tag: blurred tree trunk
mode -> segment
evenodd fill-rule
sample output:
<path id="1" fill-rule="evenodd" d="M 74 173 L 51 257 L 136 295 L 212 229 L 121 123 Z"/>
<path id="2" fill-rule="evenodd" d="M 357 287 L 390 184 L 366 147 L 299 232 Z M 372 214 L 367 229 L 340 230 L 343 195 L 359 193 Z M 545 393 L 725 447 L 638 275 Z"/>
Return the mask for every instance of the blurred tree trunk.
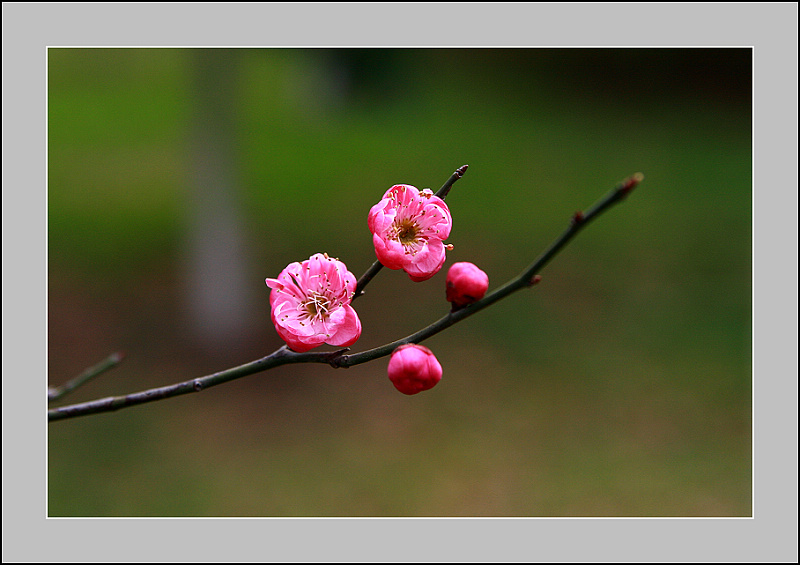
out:
<path id="1" fill-rule="evenodd" d="M 186 304 L 190 327 L 202 346 L 210 353 L 228 348 L 245 336 L 253 316 L 253 292 L 256 283 L 248 277 L 248 260 L 239 197 L 236 133 L 236 89 L 239 55 L 238 50 L 220 49 L 198 49 L 192 52 L 192 69 L 191 164 L 190 189 L 188 196 L 185 271 Z"/>

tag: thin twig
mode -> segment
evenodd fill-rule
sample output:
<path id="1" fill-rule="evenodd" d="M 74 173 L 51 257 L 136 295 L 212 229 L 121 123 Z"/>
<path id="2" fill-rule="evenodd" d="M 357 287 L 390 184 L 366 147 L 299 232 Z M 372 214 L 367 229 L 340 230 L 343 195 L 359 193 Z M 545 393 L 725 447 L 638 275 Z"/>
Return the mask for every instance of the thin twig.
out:
<path id="1" fill-rule="evenodd" d="M 317 352 L 297 353 L 284 346 L 269 355 L 255 361 L 206 376 L 170 385 L 121 396 L 115 396 L 52 409 L 47 412 L 49 421 L 96 413 L 113 411 L 126 407 L 204 390 L 208 388 L 286 364 L 304 362 L 316 362 L 329 363 L 330 359 L 340 354 L 347 349 L 331 352 Z"/>
<path id="2" fill-rule="evenodd" d="M 611 206 L 623 200 L 637 184 L 644 179 L 640 172 L 622 182 L 587 211 L 574 214 L 570 225 L 538 258 L 519 275 L 473 304 L 449 313 L 441 319 L 411 335 L 376 348 L 347 356 L 348 349 L 326 352 L 313 352 L 297 353 L 284 346 L 264 358 L 207 376 L 171 385 L 122 396 L 112 397 L 48 410 L 49 421 L 115 410 L 134 405 L 199 391 L 227 382 L 286 364 L 310 362 L 329 364 L 334 367 L 350 367 L 388 355 L 401 344 L 418 343 L 436 334 L 520 289 L 534 286 L 540 279 L 538 273 L 581 229 Z"/>
<path id="3" fill-rule="evenodd" d="M 123 358 L 125 354 L 117 352 L 110 355 L 105 359 L 99 363 L 85 370 L 84 372 L 63 384 L 55 387 L 48 387 L 48 402 L 52 402 L 61 398 L 68 394 L 103 372 L 116 366 Z"/>
<path id="4" fill-rule="evenodd" d="M 364 288 L 384 266 L 379 261 L 375 261 L 362 276 L 358 281 L 354 295 L 350 302 L 364 294 Z M 465 164 L 457 169 L 434 195 L 444 200 L 455 182 L 461 178 L 469 166 Z"/>
<path id="5" fill-rule="evenodd" d="M 444 200 L 455 182 L 461 178 L 462 178 L 469 166 L 465 164 L 457 169 L 449 178 L 445 183 L 434 195 Z"/>

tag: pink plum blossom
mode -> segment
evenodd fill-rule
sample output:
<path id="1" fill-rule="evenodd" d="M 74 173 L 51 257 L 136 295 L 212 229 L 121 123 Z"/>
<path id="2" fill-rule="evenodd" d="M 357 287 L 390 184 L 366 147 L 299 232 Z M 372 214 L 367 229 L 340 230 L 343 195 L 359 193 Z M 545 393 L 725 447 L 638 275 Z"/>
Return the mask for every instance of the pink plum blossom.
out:
<path id="1" fill-rule="evenodd" d="M 361 325 L 358 315 L 350 305 L 356 286 L 356 279 L 344 263 L 325 254 L 315 254 L 305 261 L 290 263 L 280 274 L 277 279 L 266 278 L 266 284 L 271 290 L 270 299 L 272 320 L 278 333 L 291 349 L 298 352 L 305 352 L 324 343 L 336 346 L 349 346 L 356 342 L 361 333 Z"/>
<path id="2" fill-rule="evenodd" d="M 488 288 L 488 275 L 471 262 L 456 262 L 449 268 L 446 281 L 446 299 L 458 307 L 462 307 L 481 299 L 485 294 Z"/>
<path id="3" fill-rule="evenodd" d="M 447 205 L 429 189 L 419 190 L 413 186 L 401 184 L 392 187 L 385 193 L 381 201 L 372 207 L 368 216 L 368 224 L 373 237 L 373 241 L 377 257 L 382 264 L 391 269 L 402 269 L 416 282 L 427 280 L 440 270 L 445 260 L 445 246 L 442 242 L 449 236 L 452 225 L 452 217 Z"/>
<path id="4" fill-rule="evenodd" d="M 404 394 L 411 395 L 430 389 L 440 381 L 442 376 L 442 367 L 431 350 L 426 347 L 414 344 L 406 344 L 395 349 L 391 356 L 388 367 L 388 374 L 389 378 L 397 389 Z"/>

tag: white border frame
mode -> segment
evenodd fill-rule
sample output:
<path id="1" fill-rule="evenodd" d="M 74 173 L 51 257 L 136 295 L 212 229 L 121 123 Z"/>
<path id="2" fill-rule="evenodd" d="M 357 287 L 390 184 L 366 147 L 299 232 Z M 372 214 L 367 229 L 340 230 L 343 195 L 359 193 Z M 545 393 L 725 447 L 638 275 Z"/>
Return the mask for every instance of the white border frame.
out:
<path id="1" fill-rule="evenodd" d="M 541 3 L 385 4 L 176 3 L 3 3 L 3 561 L 341 561 L 797 561 L 797 3 L 669 4 Z M 753 360 L 756 383 L 754 399 L 754 518 L 741 519 L 451 519 L 435 521 L 415 519 L 148 519 L 46 520 L 46 478 L 44 392 L 39 375 L 46 374 L 46 48 L 54 46 L 259 46 L 492 47 L 733 46 L 754 48 L 754 191 Z"/>

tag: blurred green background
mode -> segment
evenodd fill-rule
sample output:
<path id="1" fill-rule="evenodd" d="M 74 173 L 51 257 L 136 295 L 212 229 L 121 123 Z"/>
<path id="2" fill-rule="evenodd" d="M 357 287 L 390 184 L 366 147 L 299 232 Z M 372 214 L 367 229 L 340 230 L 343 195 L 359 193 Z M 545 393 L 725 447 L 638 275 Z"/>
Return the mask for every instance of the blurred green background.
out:
<path id="1" fill-rule="evenodd" d="M 425 342 L 445 368 L 436 388 L 410 398 L 396 391 L 386 377 L 386 358 L 345 370 L 318 365 L 285 366 L 195 394 L 103 414 L 48 424 L 48 515 L 53 516 L 751 516 L 751 51 L 747 49 L 56 49 L 48 50 L 48 337 L 49 385 L 58 385 L 117 350 L 127 353 L 123 363 L 66 398 L 60 405 L 171 384 L 257 359 L 282 345 L 270 322 L 266 278 L 318 251 L 340 258 L 358 277 L 375 260 L 365 215 L 387 188 L 399 182 L 436 190 L 461 164 L 470 168 L 447 198 L 455 223 L 449 242 L 455 245 L 443 270 L 426 283 L 413 283 L 401 272 L 383 270 L 355 305 L 364 327 L 355 352 L 408 335 L 445 314 L 444 277 L 452 261 L 473 261 L 489 274 L 491 289 L 519 273 L 565 228 L 574 211 L 587 208 L 629 174 L 641 171 L 646 178 L 627 200 L 591 224 L 543 272 L 537 288 L 515 294 Z"/>

